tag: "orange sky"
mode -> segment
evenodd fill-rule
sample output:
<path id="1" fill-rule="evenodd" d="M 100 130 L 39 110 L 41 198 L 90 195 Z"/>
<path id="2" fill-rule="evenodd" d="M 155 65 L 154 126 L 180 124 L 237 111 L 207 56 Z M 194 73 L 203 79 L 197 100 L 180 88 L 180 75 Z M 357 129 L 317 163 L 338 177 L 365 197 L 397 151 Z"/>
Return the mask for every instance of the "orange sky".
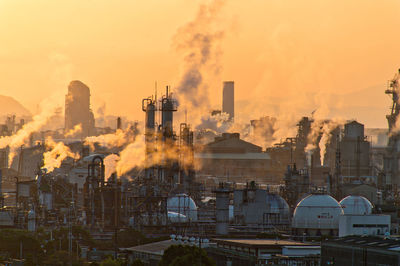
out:
<path id="1" fill-rule="evenodd" d="M 224 37 L 217 43 L 221 52 L 219 62 L 222 71 L 210 80 L 210 103 L 218 108 L 221 100 L 221 85 L 223 80 L 235 80 L 237 106 L 243 108 L 236 111 L 238 116 L 255 118 L 264 115 L 281 115 L 285 113 L 297 116 L 307 115 L 316 108 L 325 109 L 323 113 L 331 117 L 357 118 L 370 127 L 386 127 L 385 116 L 391 101 L 383 92 L 387 82 L 400 66 L 399 33 L 400 2 L 368 0 L 359 1 L 303 0 L 228 0 L 224 5 L 213 27 L 224 32 Z M 152 94 L 156 79 L 160 86 L 171 85 L 172 89 L 179 84 L 183 59 L 173 46 L 172 40 L 179 28 L 194 19 L 199 5 L 210 1 L 164 0 L 137 1 L 133 0 L 0 0 L 0 94 L 12 96 L 34 112 L 39 101 L 53 93 L 64 95 L 70 80 L 79 79 L 91 87 L 93 110 L 106 103 L 106 113 L 127 116 L 133 119 L 142 119 L 141 99 Z M 65 100 L 60 96 L 60 104 Z"/>

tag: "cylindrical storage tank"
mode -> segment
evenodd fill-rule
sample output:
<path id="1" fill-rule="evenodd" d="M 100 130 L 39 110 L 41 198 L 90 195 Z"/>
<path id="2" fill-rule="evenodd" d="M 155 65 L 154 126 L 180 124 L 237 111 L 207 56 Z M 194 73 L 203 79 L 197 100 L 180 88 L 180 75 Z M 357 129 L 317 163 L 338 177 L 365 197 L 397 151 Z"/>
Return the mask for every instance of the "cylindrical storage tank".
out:
<path id="1" fill-rule="evenodd" d="M 228 234 L 229 224 L 229 203 L 230 199 L 229 196 L 230 192 L 226 190 L 222 188 L 223 189 L 218 189 L 215 191 L 216 195 L 216 233 L 220 235 L 226 235 Z"/>
<path id="2" fill-rule="evenodd" d="M 197 216 L 197 207 L 193 199 L 187 195 L 185 194 L 178 194 L 174 196 L 167 199 L 167 210 L 173 212 L 181 214 L 185 216 L 191 221 L 197 221 L 198 217 Z"/>
<path id="3" fill-rule="evenodd" d="M 372 209 L 373 207 L 370 201 L 364 197 L 360 196 L 348 196 L 346 197 L 340 201 L 340 204 L 342 208 L 345 215 L 368 215 L 372 213 Z"/>
<path id="4" fill-rule="evenodd" d="M 295 235 L 302 235 L 304 234 L 312 236 L 325 235 L 338 235 L 339 219 L 343 212 L 343 211 L 339 203 L 331 196 L 323 194 L 310 194 L 299 202 L 293 214 L 292 226 Z"/>

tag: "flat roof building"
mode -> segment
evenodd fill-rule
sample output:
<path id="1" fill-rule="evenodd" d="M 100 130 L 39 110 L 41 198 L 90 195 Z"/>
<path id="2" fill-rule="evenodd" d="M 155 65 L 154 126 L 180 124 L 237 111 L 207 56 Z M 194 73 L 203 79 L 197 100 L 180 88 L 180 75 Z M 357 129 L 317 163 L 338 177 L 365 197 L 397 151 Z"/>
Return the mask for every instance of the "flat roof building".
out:
<path id="1" fill-rule="evenodd" d="M 387 239 L 378 237 L 364 236 L 349 236 L 340 238 L 323 241 L 321 245 L 321 265 L 339 265 L 343 266 L 350 265 L 400 265 L 400 241 L 392 239 Z"/>
<path id="2" fill-rule="evenodd" d="M 289 240 L 261 239 L 215 239 L 211 240 L 217 244 L 208 248 L 208 253 L 217 263 L 217 265 L 263 265 L 267 264 L 280 265 L 319 265 L 320 245 L 313 243 L 306 243 Z"/>

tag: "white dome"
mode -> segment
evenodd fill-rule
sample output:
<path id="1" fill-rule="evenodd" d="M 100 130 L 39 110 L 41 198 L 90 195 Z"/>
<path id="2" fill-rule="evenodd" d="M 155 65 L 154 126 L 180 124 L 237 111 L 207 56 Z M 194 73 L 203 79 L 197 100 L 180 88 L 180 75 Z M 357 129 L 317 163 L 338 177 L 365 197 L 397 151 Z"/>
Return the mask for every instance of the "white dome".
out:
<path id="1" fill-rule="evenodd" d="M 287 203 L 282 197 L 277 194 L 267 193 L 266 197 L 267 205 L 268 210 L 269 208 L 269 213 L 279 213 L 283 215 L 289 216 L 289 207 Z"/>
<path id="2" fill-rule="evenodd" d="M 307 196 L 299 202 L 294 212 L 292 224 L 292 228 L 319 229 L 338 229 L 339 223 L 339 218 L 343 211 L 339 203 L 332 197 L 328 195 L 313 194 Z"/>
<path id="3" fill-rule="evenodd" d="M 174 196 L 167 199 L 167 210 L 169 211 L 178 213 L 182 214 L 187 217 L 191 220 L 193 221 L 197 221 L 197 207 L 193 199 L 187 195 L 185 194 L 178 194 Z"/>
<path id="4" fill-rule="evenodd" d="M 348 196 L 346 197 L 339 202 L 342 207 L 345 215 L 368 215 L 372 213 L 372 207 L 373 207 L 370 201 L 364 197 L 360 196 Z"/>

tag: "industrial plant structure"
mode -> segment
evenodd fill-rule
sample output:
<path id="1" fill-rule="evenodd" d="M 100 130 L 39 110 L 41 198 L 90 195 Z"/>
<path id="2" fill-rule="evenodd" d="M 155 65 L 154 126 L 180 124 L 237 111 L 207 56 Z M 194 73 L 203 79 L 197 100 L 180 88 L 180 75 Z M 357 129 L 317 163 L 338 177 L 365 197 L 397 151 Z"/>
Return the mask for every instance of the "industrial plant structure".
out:
<path id="1" fill-rule="evenodd" d="M 43 154 L 52 150 L 43 137 L 33 138 L 28 145 L 13 150 L 16 158 L 9 165 L 10 146 L 0 151 L 0 176 L 3 180 L 1 203 L 5 206 L 0 213 L 0 226 L 24 228 L 34 232 L 41 228 L 69 227 L 73 224 L 83 226 L 95 237 L 118 240 L 118 235 L 129 229 L 136 230 L 153 237 L 174 235 L 165 243 L 202 244 L 202 239 L 212 239 L 211 253 L 220 259 L 230 253 L 233 259 L 250 258 L 260 262 L 318 262 L 319 242 L 307 242 L 325 237 L 345 237 L 352 234 L 383 236 L 398 233 L 400 197 L 398 190 L 398 145 L 399 135 L 394 124 L 400 111 L 398 105 L 397 74 L 385 92 L 393 96 L 392 113 L 387 117 L 390 131 L 388 145 L 384 150 L 384 163 L 380 169 L 371 155 L 373 147 L 365 133 L 364 125 L 354 120 L 338 123 L 332 120 L 317 120 L 312 117 L 302 117 L 297 124 L 297 133 L 280 140 L 274 140 L 275 118 L 265 116 L 251 121 L 247 128 L 251 128 L 250 132 L 213 132 L 216 136 L 208 143 L 195 143 L 197 133 L 188 122 L 177 124 L 174 114 L 178 109 L 178 103 L 168 86 L 163 95 L 144 98 L 141 103 L 145 118 L 143 132 L 139 132 L 136 127 L 129 129 L 133 139 L 111 148 L 99 142 L 89 143 L 81 139 L 71 141 L 57 140 L 80 157 L 68 157 L 50 172 L 43 167 Z M 93 114 L 90 108 L 90 92 L 88 87 L 79 81 L 72 81 L 68 88 L 65 110 L 65 132 L 69 131 L 80 125 L 82 129 L 80 138 L 96 135 Z M 107 157 L 112 155 L 120 159 L 126 147 L 135 143 L 144 145 L 139 157 L 145 158 L 123 174 L 113 171 L 106 177 Z M 224 82 L 222 112 L 229 114 L 229 124 L 234 118 L 234 82 Z M 278 142 L 267 148 L 252 143 L 253 133 L 263 137 L 262 142 Z M 120 118 L 110 134 L 114 136 L 123 132 Z M 4 135 L 12 135 L 19 126 L 12 121 L 11 129 L 4 127 Z M 266 236 L 274 238 L 261 241 L 253 239 Z M 283 236 L 293 239 L 287 241 L 276 239 Z M 235 236 L 236 240 L 224 239 L 228 236 Z M 292 254 L 302 251 L 297 258 Z M 278 243 L 272 249 L 274 239 Z"/>
<path id="2" fill-rule="evenodd" d="M 68 92 L 65 98 L 65 131 L 66 133 L 75 128 L 73 127 L 80 126 L 81 128 L 81 137 L 91 136 L 95 134 L 95 122 L 93 113 L 90 106 L 90 89 L 85 84 L 78 80 L 74 80 L 76 81 L 71 81 L 68 87 Z"/>

